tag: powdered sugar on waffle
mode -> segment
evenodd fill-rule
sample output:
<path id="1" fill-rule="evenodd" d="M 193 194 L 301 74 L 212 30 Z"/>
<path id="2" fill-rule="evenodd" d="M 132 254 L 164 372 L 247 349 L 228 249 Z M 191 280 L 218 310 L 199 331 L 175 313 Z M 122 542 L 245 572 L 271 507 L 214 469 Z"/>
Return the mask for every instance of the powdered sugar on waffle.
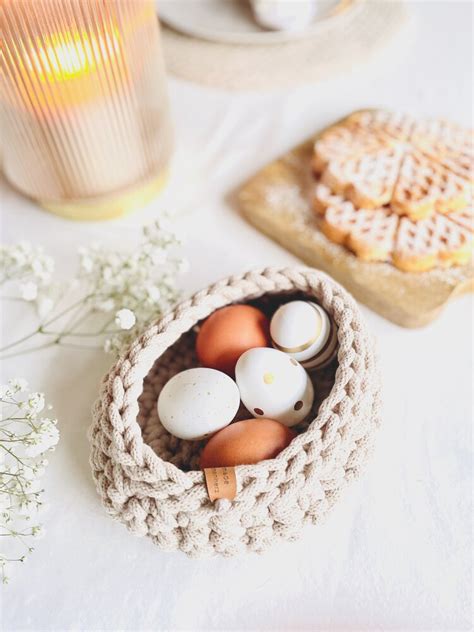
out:
<path id="1" fill-rule="evenodd" d="M 397 184 L 395 188 L 392 200 L 392 206 L 399 214 L 408 216 L 413 219 L 421 219 L 431 216 L 435 211 L 446 213 L 462 208 L 467 205 L 469 198 L 469 185 L 466 181 L 433 160 L 418 152 L 407 153 L 402 163 Z"/>
<path id="2" fill-rule="evenodd" d="M 384 261 L 389 260 L 393 249 L 395 235 L 398 223 L 398 217 L 385 208 L 380 208 L 372 210 L 364 209 L 356 209 L 352 203 L 347 201 L 336 205 L 330 205 L 327 209 L 321 224 L 323 232 L 331 239 L 337 243 L 345 244 L 362 259 L 368 261 Z"/>
<path id="3" fill-rule="evenodd" d="M 378 134 L 365 130 L 352 130 L 347 127 L 339 126 L 330 129 L 321 136 L 315 144 L 313 159 L 313 169 L 316 174 L 321 173 L 331 161 L 343 157 L 360 155 L 369 152 L 375 151 L 394 143 L 387 135 L 382 133 Z"/>
<path id="4" fill-rule="evenodd" d="M 469 260 L 472 248 L 473 236 L 470 231 L 452 222 L 443 215 L 437 214 L 432 217 L 415 222 L 405 217 L 401 218 L 397 235 L 394 253 L 394 261 L 397 267 L 410 271 L 423 271 L 439 265 L 449 265 L 465 263 Z"/>
<path id="5" fill-rule="evenodd" d="M 313 202 L 313 206 L 316 213 L 323 215 L 328 207 L 331 205 L 338 205 L 344 203 L 344 198 L 337 194 L 333 193 L 329 187 L 319 181 L 314 187 Z"/>
<path id="6" fill-rule="evenodd" d="M 380 149 L 375 152 L 370 152 L 351 158 L 343 157 L 330 162 L 321 177 L 321 181 L 328 186 L 335 192 L 345 196 L 357 206 L 365 208 L 377 208 L 391 201 L 395 184 L 397 180 L 404 151 L 402 145 L 395 145 Z"/>
<path id="7" fill-rule="evenodd" d="M 262 191 L 264 204 L 275 217 L 279 216 L 289 221 L 294 230 L 306 236 L 315 250 L 325 250 L 335 266 L 343 266 L 352 270 L 355 275 L 359 274 L 359 259 L 356 255 L 348 257 L 347 247 L 335 243 L 328 239 L 316 226 L 316 221 L 320 225 L 319 215 L 316 219 L 309 203 L 316 190 L 323 193 L 327 187 L 309 184 L 304 186 L 295 183 L 290 185 L 286 182 L 272 181 Z M 431 287 L 433 283 L 449 284 L 454 289 L 465 277 L 465 269 L 459 267 L 447 268 L 436 267 L 417 276 L 417 282 Z M 371 263 L 377 275 L 391 277 L 407 273 L 398 269 L 389 262 L 380 261 Z M 302 170 L 306 167 L 299 162 L 294 167 Z M 396 216 L 397 222 L 401 218 Z"/>
<path id="8" fill-rule="evenodd" d="M 474 233 L 474 204 L 471 198 L 469 205 L 463 209 L 446 215 L 446 218 L 452 221 L 473 233 Z"/>
<path id="9" fill-rule="evenodd" d="M 362 259 L 373 260 L 392 260 L 395 265 L 406 271 L 424 271 L 435 267 L 457 265 L 468 261 L 472 248 L 473 217 L 471 172 L 474 159 L 472 148 L 472 132 L 445 121 L 418 122 L 403 114 L 380 111 L 366 111 L 353 114 L 340 124 L 333 127 L 315 143 L 314 157 L 320 151 L 324 157 L 325 165 L 318 184 L 313 187 L 312 200 L 315 212 L 322 217 L 321 226 L 326 235 L 337 243 L 346 245 Z M 338 148 L 331 153 L 329 149 L 332 141 Z M 370 139 L 371 134 L 376 145 L 371 149 Z"/>
<path id="10" fill-rule="evenodd" d="M 416 125 L 416 120 L 402 112 L 394 112 L 383 110 L 367 110 L 369 111 L 356 112 L 348 117 L 344 123 L 351 129 L 358 130 L 370 133 L 380 133 L 387 134 L 393 138 L 402 141 L 409 140 Z"/>

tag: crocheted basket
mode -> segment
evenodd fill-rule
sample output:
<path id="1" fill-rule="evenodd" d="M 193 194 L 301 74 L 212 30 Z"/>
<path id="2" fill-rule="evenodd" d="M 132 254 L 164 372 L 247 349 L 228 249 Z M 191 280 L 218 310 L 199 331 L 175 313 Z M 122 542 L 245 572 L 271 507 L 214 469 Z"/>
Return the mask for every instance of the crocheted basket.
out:
<path id="1" fill-rule="evenodd" d="M 309 267 L 269 268 L 227 278 L 197 293 L 144 332 L 104 377 L 99 398 L 94 407 L 90 439 L 92 448 L 90 461 L 97 488 L 108 513 L 123 523 L 135 534 L 149 536 L 161 549 L 182 551 L 191 556 L 218 554 L 230 556 L 246 550 L 262 552 L 277 539 L 295 540 L 305 524 L 318 522 L 330 509 L 347 483 L 359 475 L 370 451 L 379 421 L 380 401 L 378 372 L 372 342 L 355 301 L 344 289 L 325 274 Z M 316 299 L 332 316 L 338 328 L 339 347 L 337 360 L 326 371 L 313 373 L 316 392 L 315 414 L 289 446 L 274 459 L 236 468 L 237 494 L 233 501 L 222 499 L 211 504 L 198 460 L 204 442 L 183 441 L 171 436 L 160 423 L 156 411 L 156 401 L 161 388 L 175 373 L 198 364 L 193 351 L 196 325 L 215 310 L 231 303 L 249 302 L 271 312 L 279 302 L 302 297 Z M 241 410 L 240 417 L 250 416 Z"/>

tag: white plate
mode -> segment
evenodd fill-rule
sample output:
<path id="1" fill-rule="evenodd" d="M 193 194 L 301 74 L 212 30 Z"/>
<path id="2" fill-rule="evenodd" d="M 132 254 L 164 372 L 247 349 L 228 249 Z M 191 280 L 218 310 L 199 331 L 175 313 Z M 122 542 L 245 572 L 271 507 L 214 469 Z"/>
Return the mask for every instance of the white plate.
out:
<path id="1" fill-rule="evenodd" d="M 362 0 L 318 0 L 318 8 L 312 24 L 303 30 L 297 31 L 275 31 L 265 30 L 256 23 L 248 0 L 157 0 L 157 5 L 159 18 L 167 25 L 187 35 L 211 41 L 232 44 L 255 44 L 259 45 L 288 42 L 308 37 L 312 37 L 337 21 L 340 17 L 356 11 L 361 6 Z"/>

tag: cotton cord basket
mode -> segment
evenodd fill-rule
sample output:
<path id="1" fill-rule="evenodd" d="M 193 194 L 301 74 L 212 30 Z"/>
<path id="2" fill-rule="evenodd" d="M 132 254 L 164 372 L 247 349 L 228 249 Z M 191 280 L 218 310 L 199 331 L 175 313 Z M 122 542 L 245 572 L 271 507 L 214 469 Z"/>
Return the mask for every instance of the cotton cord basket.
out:
<path id="1" fill-rule="evenodd" d="M 348 482 L 358 477 L 372 448 L 375 432 L 380 422 L 380 395 L 379 378 L 372 340 L 355 301 L 344 289 L 325 274 L 312 268 L 269 268 L 227 278 L 195 294 L 145 331 L 115 364 L 103 380 L 90 431 L 92 472 L 99 494 L 108 513 L 137 535 L 147 535 L 163 550 L 180 550 L 193 557 L 217 554 L 231 556 L 246 551 L 262 552 L 278 539 L 293 540 L 298 539 L 304 525 L 319 522 L 333 505 Z M 197 365 L 194 349 L 195 326 L 217 309 L 232 303 L 250 302 L 263 308 L 274 300 L 287 301 L 294 297 L 316 300 L 328 311 L 338 327 L 338 357 L 327 385 L 327 376 L 312 375 L 320 396 L 314 414 L 291 444 L 274 459 L 236 468 L 237 494 L 234 500 L 221 499 L 211 504 L 198 460 L 204 442 L 183 441 L 171 436 L 159 422 L 156 409 L 157 396 L 169 378 L 179 371 Z"/>

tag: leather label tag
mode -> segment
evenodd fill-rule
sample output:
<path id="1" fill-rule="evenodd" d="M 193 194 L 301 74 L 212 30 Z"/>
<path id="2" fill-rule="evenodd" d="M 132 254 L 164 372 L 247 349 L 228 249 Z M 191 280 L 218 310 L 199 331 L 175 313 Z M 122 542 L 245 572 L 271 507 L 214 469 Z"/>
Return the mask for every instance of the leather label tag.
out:
<path id="1" fill-rule="evenodd" d="M 219 467 L 217 468 L 208 468 L 204 469 L 204 472 L 208 494 L 211 501 L 214 502 L 215 500 L 225 498 L 231 500 L 235 498 L 237 491 L 237 484 L 235 471 L 235 467 Z"/>

